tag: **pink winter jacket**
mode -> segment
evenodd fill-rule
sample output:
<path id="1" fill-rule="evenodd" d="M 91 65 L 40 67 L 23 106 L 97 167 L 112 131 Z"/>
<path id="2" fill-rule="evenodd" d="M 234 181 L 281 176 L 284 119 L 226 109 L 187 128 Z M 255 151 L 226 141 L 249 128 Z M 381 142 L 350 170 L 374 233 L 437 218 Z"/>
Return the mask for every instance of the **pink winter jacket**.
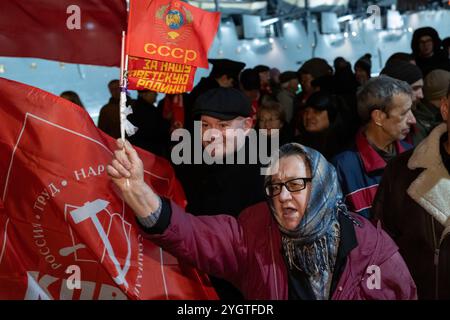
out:
<path id="1" fill-rule="evenodd" d="M 237 219 L 229 215 L 207 216 L 192 216 L 171 201 L 172 214 L 169 226 L 162 234 L 145 236 L 174 256 L 209 274 L 226 279 L 239 288 L 246 299 L 283 300 L 288 299 L 288 280 L 287 267 L 281 252 L 281 236 L 277 225 L 272 217 L 267 203 L 259 203 L 244 210 Z M 416 286 L 394 242 L 379 226 L 375 227 L 366 219 L 357 215 L 352 216 L 362 224 L 362 227 L 355 226 L 357 245 L 348 255 L 345 267 L 332 296 L 332 300 L 375 299 L 417 299 Z M 373 270 L 367 268 L 372 265 L 379 266 L 379 290 L 374 279 Z"/>

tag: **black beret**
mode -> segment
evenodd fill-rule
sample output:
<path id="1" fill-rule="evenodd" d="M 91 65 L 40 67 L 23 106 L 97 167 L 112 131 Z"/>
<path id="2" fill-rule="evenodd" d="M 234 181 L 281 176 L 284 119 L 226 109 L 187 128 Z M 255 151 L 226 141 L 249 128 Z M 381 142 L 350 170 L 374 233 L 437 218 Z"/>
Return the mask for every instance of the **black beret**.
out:
<path id="1" fill-rule="evenodd" d="M 245 117 L 249 117 L 252 111 L 251 102 L 241 91 L 233 88 L 226 88 L 220 87 L 208 91 L 198 97 L 195 102 L 193 112 L 195 118 L 204 115 L 210 116 L 222 120 L 231 120 L 240 116 Z"/>

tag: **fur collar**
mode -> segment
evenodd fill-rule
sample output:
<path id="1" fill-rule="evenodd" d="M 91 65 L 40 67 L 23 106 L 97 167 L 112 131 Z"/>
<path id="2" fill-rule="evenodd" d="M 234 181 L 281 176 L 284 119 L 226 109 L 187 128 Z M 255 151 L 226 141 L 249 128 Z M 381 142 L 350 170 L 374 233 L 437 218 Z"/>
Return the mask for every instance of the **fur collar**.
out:
<path id="1" fill-rule="evenodd" d="M 443 163 L 440 153 L 440 139 L 443 134 L 447 132 L 447 125 L 444 123 L 438 126 L 417 146 L 408 162 L 408 168 L 412 170 L 419 168 L 426 169 L 412 182 L 407 191 L 408 195 L 445 227 L 450 226 L 450 176 Z"/>

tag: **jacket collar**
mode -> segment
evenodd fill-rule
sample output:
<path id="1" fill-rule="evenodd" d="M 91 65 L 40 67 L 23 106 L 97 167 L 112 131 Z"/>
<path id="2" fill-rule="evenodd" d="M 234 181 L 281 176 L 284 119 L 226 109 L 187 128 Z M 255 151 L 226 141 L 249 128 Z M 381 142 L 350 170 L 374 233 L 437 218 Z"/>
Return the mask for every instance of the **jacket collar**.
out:
<path id="1" fill-rule="evenodd" d="M 408 162 L 408 168 L 412 170 L 421 168 L 425 169 L 411 184 L 407 191 L 408 195 L 444 226 L 450 226 L 450 176 L 443 163 L 440 151 L 440 137 L 447 132 L 447 125 L 444 123 L 435 128 L 426 139 L 425 139 L 417 146 Z"/>
<path id="2" fill-rule="evenodd" d="M 385 168 L 386 162 L 376 151 L 369 143 L 364 133 L 363 129 L 358 131 L 356 138 L 356 147 L 360 156 L 362 160 L 365 171 L 368 173 L 381 169 Z M 406 150 L 399 140 L 395 142 L 395 147 L 397 151 L 397 154 L 403 153 Z"/>

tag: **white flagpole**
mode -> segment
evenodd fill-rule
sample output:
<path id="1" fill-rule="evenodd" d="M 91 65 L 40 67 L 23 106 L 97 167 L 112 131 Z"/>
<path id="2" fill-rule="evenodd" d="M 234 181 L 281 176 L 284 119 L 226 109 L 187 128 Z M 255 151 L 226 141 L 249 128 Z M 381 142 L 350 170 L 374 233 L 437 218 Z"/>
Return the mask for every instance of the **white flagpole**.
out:
<path id="1" fill-rule="evenodd" d="M 125 63 L 125 31 L 123 31 L 122 34 L 121 60 L 120 77 L 120 85 L 121 89 L 120 100 L 120 126 L 121 138 L 124 142 L 125 140 L 125 128 L 124 124 L 125 120 L 126 96 L 126 79 L 127 63 Z"/>
<path id="2" fill-rule="evenodd" d="M 120 85 L 121 89 L 120 98 L 120 123 L 121 139 L 125 144 L 125 126 L 126 116 L 125 112 L 126 106 L 126 99 L 127 79 L 128 59 L 128 55 L 125 55 L 125 39 L 126 35 L 124 30 L 122 33 L 121 63 L 120 74 Z M 127 187 L 131 186 L 127 177 L 126 182 Z"/>

